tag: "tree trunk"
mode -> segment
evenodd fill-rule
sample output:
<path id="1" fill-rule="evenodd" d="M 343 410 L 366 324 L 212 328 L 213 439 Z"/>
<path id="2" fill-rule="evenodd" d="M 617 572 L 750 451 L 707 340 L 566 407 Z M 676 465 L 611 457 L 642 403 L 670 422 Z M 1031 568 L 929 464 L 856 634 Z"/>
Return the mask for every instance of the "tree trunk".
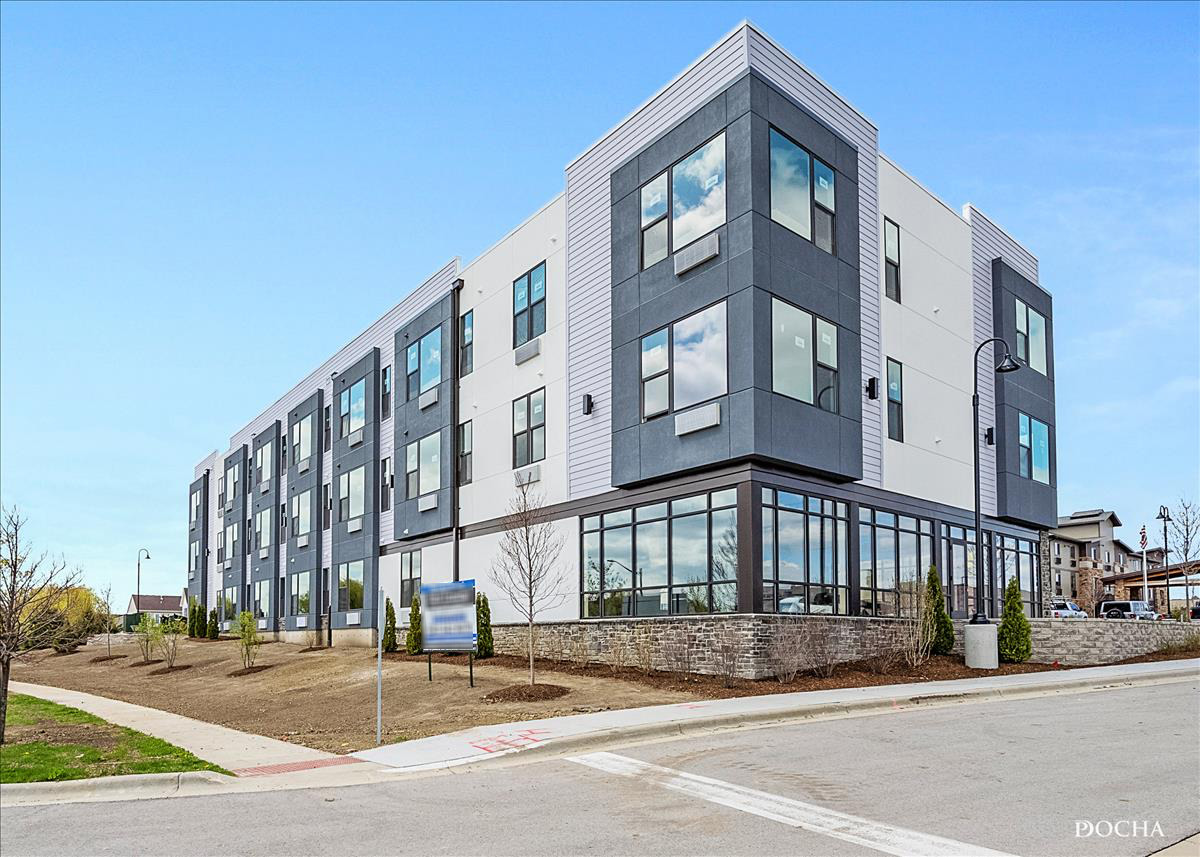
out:
<path id="1" fill-rule="evenodd" d="M 10 676 L 11 661 L 11 657 L 5 656 L 0 662 L 0 745 L 3 745 L 5 741 L 5 727 L 8 703 L 8 692 Z"/>
<path id="2" fill-rule="evenodd" d="M 530 619 L 528 627 L 528 643 L 529 665 L 529 682 L 531 686 L 535 684 L 534 661 L 534 630 L 532 618 Z"/>

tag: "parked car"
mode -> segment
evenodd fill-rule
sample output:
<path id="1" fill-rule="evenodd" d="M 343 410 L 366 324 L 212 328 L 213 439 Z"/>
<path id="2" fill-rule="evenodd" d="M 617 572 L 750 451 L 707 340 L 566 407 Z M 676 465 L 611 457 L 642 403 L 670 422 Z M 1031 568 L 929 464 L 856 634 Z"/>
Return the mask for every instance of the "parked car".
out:
<path id="1" fill-rule="evenodd" d="M 1127 619 L 1156 620 L 1160 618 L 1158 613 L 1144 601 L 1107 601 L 1101 603 L 1097 614 L 1107 619 Z"/>
<path id="2" fill-rule="evenodd" d="M 1050 602 L 1050 618 L 1084 619 L 1088 618 L 1088 614 L 1084 611 L 1075 603 L 1071 601 L 1057 599 Z"/>
<path id="3" fill-rule="evenodd" d="M 1190 617 L 1193 621 L 1200 620 L 1200 602 L 1195 602 L 1191 608 L 1190 613 Z"/>

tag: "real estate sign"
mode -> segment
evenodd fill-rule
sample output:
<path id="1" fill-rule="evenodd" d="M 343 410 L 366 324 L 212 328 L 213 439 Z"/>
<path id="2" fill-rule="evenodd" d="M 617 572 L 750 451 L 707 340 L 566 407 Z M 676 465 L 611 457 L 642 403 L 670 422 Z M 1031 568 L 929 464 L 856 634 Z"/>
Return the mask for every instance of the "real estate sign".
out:
<path id="1" fill-rule="evenodd" d="M 475 580 L 457 581 L 459 582 L 421 585 L 422 644 L 425 652 L 475 652 L 477 644 Z"/>

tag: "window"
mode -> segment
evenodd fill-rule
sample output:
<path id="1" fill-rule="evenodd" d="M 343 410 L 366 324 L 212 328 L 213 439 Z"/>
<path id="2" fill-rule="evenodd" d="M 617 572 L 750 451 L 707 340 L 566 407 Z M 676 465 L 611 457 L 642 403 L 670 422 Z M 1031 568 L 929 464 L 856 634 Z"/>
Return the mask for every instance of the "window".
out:
<path id="1" fill-rule="evenodd" d="M 345 522 L 361 516 L 365 510 L 365 464 L 350 471 L 338 475 L 339 522 Z"/>
<path id="2" fill-rule="evenodd" d="M 254 541 L 255 547 L 259 549 L 268 548 L 271 544 L 272 521 L 271 514 L 272 509 L 268 508 L 256 513 L 254 517 Z"/>
<path id="3" fill-rule="evenodd" d="M 190 514 L 189 519 L 190 525 L 194 526 L 198 522 L 200 514 L 202 496 L 200 491 L 193 491 L 190 496 Z"/>
<path id="4" fill-rule="evenodd" d="M 473 309 L 460 316 L 460 342 L 459 346 L 460 352 L 460 376 L 465 376 L 473 372 Z"/>
<path id="5" fill-rule="evenodd" d="M 225 480 L 223 476 L 219 476 L 217 479 L 217 488 L 219 505 L 223 506 L 225 503 Z"/>
<path id="6" fill-rule="evenodd" d="M 666 413 L 670 410 L 668 328 L 664 328 L 641 339 L 642 413 L 644 421 Z"/>
<path id="7" fill-rule="evenodd" d="M 1046 424 L 1018 411 L 1019 475 L 1049 485 L 1050 475 L 1048 428 Z"/>
<path id="8" fill-rule="evenodd" d="M 667 257 L 668 252 L 667 189 L 667 173 L 664 172 L 641 188 L 640 196 L 641 210 L 641 267 L 645 269 Z"/>
<path id="9" fill-rule="evenodd" d="M 774 297 L 772 303 L 772 351 L 773 391 L 834 413 L 838 413 L 838 328 L 831 323 Z"/>
<path id="10" fill-rule="evenodd" d="M 902 364 L 889 358 L 887 362 L 887 397 L 888 419 L 888 434 L 890 439 L 903 442 L 904 438 L 903 417 L 903 395 Z"/>
<path id="11" fill-rule="evenodd" d="M 885 293 L 887 297 L 897 302 L 901 302 L 900 257 L 900 235 L 898 226 L 892 221 L 885 217 L 884 222 L 885 289 Z"/>
<path id="12" fill-rule="evenodd" d="M 322 485 L 322 529 L 329 529 L 331 525 L 331 520 L 332 502 L 329 482 Z"/>
<path id="13" fill-rule="evenodd" d="M 763 609 L 768 612 L 834 614 L 845 614 L 849 611 L 848 592 L 848 506 L 841 502 L 764 487 L 762 496 L 763 530 L 762 576 L 763 580 Z"/>
<path id="14" fill-rule="evenodd" d="M 471 483 L 473 479 L 473 424 L 471 420 L 460 424 L 458 428 L 458 465 L 457 469 L 459 484 L 466 485 Z"/>
<path id="15" fill-rule="evenodd" d="M 440 449 L 441 437 L 440 432 L 436 432 L 409 444 L 406 449 L 406 498 L 410 500 L 440 490 Z"/>
<path id="16" fill-rule="evenodd" d="M 189 564 L 188 572 L 193 573 L 199 568 L 199 561 L 200 543 L 197 541 L 190 542 Z"/>
<path id="17" fill-rule="evenodd" d="M 256 619 L 265 618 L 267 609 L 270 603 L 270 581 L 263 580 L 252 583 L 253 601 L 253 614 Z"/>
<path id="18" fill-rule="evenodd" d="M 674 324 L 672 328 L 671 343 L 674 374 L 672 381 L 672 405 L 677 410 L 723 395 L 727 392 L 726 321 L 726 305 L 722 302 Z"/>
<path id="19" fill-rule="evenodd" d="M 419 595 L 420 591 L 422 562 L 420 549 L 402 553 L 400 557 L 401 562 L 400 571 L 400 605 L 404 607 L 410 606 L 414 597 Z"/>
<path id="20" fill-rule="evenodd" d="M 255 465 L 257 476 L 257 481 L 260 483 L 268 482 L 272 479 L 273 465 L 273 441 L 267 441 L 255 450 Z"/>
<path id="21" fill-rule="evenodd" d="M 1038 543 L 1029 540 L 997 535 L 995 539 L 997 543 L 995 561 L 995 566 L 998 572 L 996 583 L 996 592 L 1002 593 L 1007 582 L 1015 576 L 1018 580 L 1025 614 L 1032 617 L 1040 613 L 1040 593 Z"/>
<path id="22" fill-rule="evenodd" d="M 437 386 L 441 380 L 441 327 L 439 326 L 408 347 L 406 354 L 407 398 L 411 400 Z"/>
<path id="23" fill-rule="evenodd" d="M 545 333 L 546 324 L 546 263 L 543 262 L 513 282 L 514 320 L 514 348 Z"/>
<path id="24" fill-rule="evenodd" d="M 363 595 L 364 591 L 363 574 L 363 560 L 356 560 L 338 565 L 338 610 L 342 611 L 360 609 L 364 606 Z"/>
<path id="25" fill-rule="evenodd" d="M 380 462 L 380 489 L 379 493 L 380 501 L 380 511 L 386 511 L 390 510 L 391 504 L 391 458 L 383 458 Z"/>
<path id="26" fill-rule="evenodd" d="M 314 417 L 314 413 L 310 413 L 292 425 L 292 464 L 296 465 L 312 456 L 312 433 Z"/>
<path id="27" fill-rule="evenodd" d="M 288 520 L 287 507 L 286 503 L 279 505 L 278 515 L 279 527 L 279 536 L 278 541 L 282 546 L 287 538 L 287 526 Z"/>
<path id="28" fill-rule="evenodd" d="M 365 378 L 362 378 L 343 390 L 339 398 L 340 436 L 344 439 L 352 433 L 363 428 L 365 424 Z"/>
<path id="29" fill-rule="evenodd" d="M 932 522 L 863 506 L 859 510 L 859 614 L 866 616 L 915 616 L 917 608 L 917 599 L 923 591 L 921 586 L 929 567 L 935 563 Z"/>
<path id="30" fill-rule="evenodd" d="M 324 412 L 323 435 L 323 450 L 328 452 L 331 448 L 332 437 L 331 422 L 331 406 L 324 406 Z"/>
<path id="31" fill-rule="evenodd" d="M 545 456 L 545 393 L 544 388 L 513 401 L 513 467 L 518 468 L 543 460 Z"/>
<path id="32" fill-rule="evenodd" d="M 581 550 L 582 616 L 587 618 L 730 612 L 737 610 L 736 576 L 738 547 L 736 489 L 727 489 L 584 518 Z"/>
<path id="33" fill-rule="evenodd" d="M 234 463 L 226 468 L 225 479 L 225 484 L 227 491 L 227 500 L 231 501 L 238 496 L 238 488 L 240 473 L 240 463 Z"/>
<path id="34" fill-rule="evenodd" d="M 239 555 L 238 548 L 239 538 L 240 522 L 228 523 L 225 529 L 225 549 L 226 547 L 225 559 L 230 559 Z"/>
<path id="35" fill-rule="evenodd" d="M 294 616 L 305 615 L 309 613 L 310 605 L 310 571 L 303 571 L 291 575 L 291 602 L 290 613 Z"/>
<path id="36" fill-rule="evenodd" d="M 1017 298 L 1015 302 L 1016 310 L 1016 357 L 1026 363 L 1031 368 L 1043 375 L 1047 375 L 1047 357 L 1046 322 L 1044 317 Z"/>
<path id="37" fill-rule="evenodd" d="M 831 254 L 835 252 L 836 180 L 834 170 L 799 146 L 773 127 L 770 131 L 770 187 L 772 219 Z"/>
<path id="38" fill-rule="evenodd" d="M 292 535 L 296 537 L 308 534 L 311 530 L 312 519 L 311 514 L 311 491 L 305 491 L 292 496 L 291 501 Z"/>
<path id="39" fill-rule="evenodd" d="M 381 386 L 380 407 L 380 420 L 387 420 L 391 415 L 392 370 L 390 365 L 382 368 L 380 386 Z"/>
<path id="40" fill-rule="evenodd" d="M 236 617 L 236 606 L 237 586 L 222 589 L 222 597 L 220 598 L 221 614 L 223 620 L 230 621 Z"/>
<path id="41" fill-rule="evenodd" d="M 672 211 L 671 216 L 672 245 L 677 251 L 725 223 L 726 217 L 725 182 L 725 134 L 721 134 L 686 157 L 671 168 Z"/>

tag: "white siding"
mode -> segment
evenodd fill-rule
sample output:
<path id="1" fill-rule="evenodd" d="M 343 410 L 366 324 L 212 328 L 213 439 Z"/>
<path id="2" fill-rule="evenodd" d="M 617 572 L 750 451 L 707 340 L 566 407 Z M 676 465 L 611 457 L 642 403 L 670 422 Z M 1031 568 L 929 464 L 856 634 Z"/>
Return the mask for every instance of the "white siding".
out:
<path id="1" fill-rule="evenodd" d="M 1035 257 L 974 206 L 967 203 L 962 214 L 971 227 L 972 269 L 974 304 L 974 346 L 994 336 L 992 265 L 993 260 L 1000 258 L 1033 283 L 1038 285 L 1038 261 Z M 976 439 L 980 452 L 981 513 L 992 516 L 996 514 L 997 497 L 995 448 L 987 445 L 983 440 L 983 429 Z M 994 373 L 984 371 L 979 373 L 980 427 L 995 425 L 995 402 Z"/>

